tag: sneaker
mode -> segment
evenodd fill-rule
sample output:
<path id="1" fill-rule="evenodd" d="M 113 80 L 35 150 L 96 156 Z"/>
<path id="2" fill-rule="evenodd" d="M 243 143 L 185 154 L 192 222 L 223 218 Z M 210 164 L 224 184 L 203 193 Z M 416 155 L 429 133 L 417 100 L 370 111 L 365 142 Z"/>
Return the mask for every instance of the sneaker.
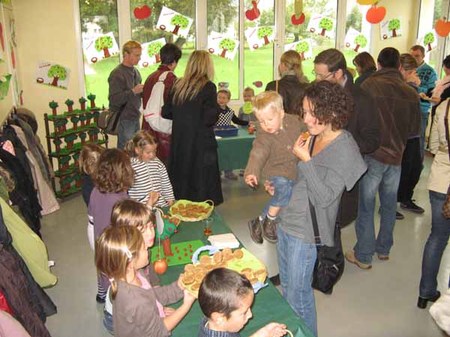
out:
<path id="1" fill-rule="evenodd" d="M 345 257 L 347 261 L 354 264 L 360 268 L 366 270 L 371 268 L 373 266 L 370 264 L 363 263 L 358 260 L 357 259 L 354 253 L 354 251 L 349 251 L 345 253 Z"/>
<path id="2" fill-rule="evenodd" d="M 396 212 L 396 219 L 398 220 L 402 220 L 404 219 L 404 215 L 401 213 L 397 211 Z"/>
<path id="3" fill-rule="evenodd" d="M 261 222 L 259 218 L 260 217 L 258 217 L 254 219 L 249 221 L 248 224 L 250 234 L 251 238 L 254 242 L 258 244 L 262 244 L 263 243 L 262 230 Z"/>
<path id="4" fill-rule="evenodd" d="M 405 202 L 401 202 L 400 205 L 401 208 L 412 212 L 415 213 L 420 214 L 424 213 L 424 209 L 414 203 L 414 200 L 412 200 Z"/>
<path id="5" fill-rule="evenodd" d="M 272 243 L 276 243 L 277 241 L 277 219 L 270 219 L 266 216 L 262 225 L 262 234 L 264 238 L 265 239 L 269 242 Z"/>
<path id="6" fill-rule="evenodd" d="M 238 178 L 238 176 L 231 171 L 230 172 L 226 172 L 225 175 L 224 175 L 226 179 L 233 180 L 237 180 Z"/>
<path id="7" fill-rule="evenodd" d="M 389 259 L 389 255 L 377 254 L 379 260 L 384 261 L 388 261 Z"/>
<path id="8" fill-rule="evenodd" d="M 105 297 L 101 297 L 101 296 L 97 294 L 96 297 L 96 302 L 100 304 L 104 304 L 105 302 Z"/>

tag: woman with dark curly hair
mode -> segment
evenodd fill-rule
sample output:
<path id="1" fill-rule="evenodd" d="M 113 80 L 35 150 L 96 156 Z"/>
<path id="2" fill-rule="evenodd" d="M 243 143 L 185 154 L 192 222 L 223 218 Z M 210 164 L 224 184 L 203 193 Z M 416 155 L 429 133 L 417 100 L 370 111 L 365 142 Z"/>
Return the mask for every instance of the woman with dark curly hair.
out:
<path id="1" fill-rule="evenodd" d="M 289 204 L 279 214 L 280 221 L 277 232 L 278 236 L 277 246 L 281 285 L 283 295 L 297 314 L 303 318 L 310 329 L 317 335 L 315 300 L 311 284 L 316 257 L 316 248 L 310 211 L 310 203 L 314 206 L 322 244 L 332 247 L 336 218 L 339 204 L 344 188 L 350 190 L 366 170 L 366 166 L 360 154 L 359 148 L 349 132 L 343 129 L 353 108 L 353 102 L 341 86 L 324 80 L 307 87 L 303 101 L 303 118 L 310 135 L 306 140 L 301 135 L 293 146 L 293 152 L 300 160 L 297 166 L 297 180 L 293 187 L 292 194 Z M 266 186 L 268 193 L 272 190 L 270 186 Z"/>

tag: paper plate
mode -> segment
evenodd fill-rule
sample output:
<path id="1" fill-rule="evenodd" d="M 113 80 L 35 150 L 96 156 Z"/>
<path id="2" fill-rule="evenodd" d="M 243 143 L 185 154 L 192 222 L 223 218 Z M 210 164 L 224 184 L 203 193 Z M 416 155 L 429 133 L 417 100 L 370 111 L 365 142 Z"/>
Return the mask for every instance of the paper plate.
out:
<path id="1" fill-rule="evenodd" d="M 190 222 L 200 221 L 205 219 L 209 217 L 214 209 L 214 205 L 213 201 L 209 200 L 202 202 L 195 202 L 187 200 L 177 200 L 170 208 L 169 211 L 170 215 L 183 221 Z"/>

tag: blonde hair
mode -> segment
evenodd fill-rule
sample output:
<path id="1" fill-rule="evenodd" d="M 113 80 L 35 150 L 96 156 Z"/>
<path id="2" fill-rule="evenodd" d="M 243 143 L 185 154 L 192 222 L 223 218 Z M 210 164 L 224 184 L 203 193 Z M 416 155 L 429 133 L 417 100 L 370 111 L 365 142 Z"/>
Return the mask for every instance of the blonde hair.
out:
<path id="1" fill-rule="evenodd" d="M 418 67 L 417 61 L 416 60 L 411 54 L 407 53 L 404 53 L 400 55 L 400 64 L 401 66 L 405 71 L 414 70 Z"/>
<path id="2" fill-rule="evenodd" d="M 115 227 L 122 226 L 132 226 L 138 228 L 142 232 L 147 226 L 150 222 L 153 225 L 155 222 L 155 216 L 149 208 L 145 205 L 137 201 L 130 199 L 125 199 L 117 202 L 116 203 L 113 208 L 111 218 L 111 226 Z"/>
<path id="3" fill-rule="evenodd" d="M 131 165 L 130 158 L 124 150 L 116 149 L 106 149 L 100 156 L 97 167 L 95 171 L 94 178 L 95 185 L 101 193 L 116 193 L 126 191 L 134 184 L 134 171 Z"/>
<path id="4" fill-rule="evenodd" d="M 207 51 L 197 50 L 190 55 L 186 68 L 184 77 L 177 80 L 174 85 L 173 90 L 174 94 L 173 101 L 175 105 L 180 105 L 186 101 L 194 98 L 206 84 L 208 81 L 212 81 L 214 77 L 214 70 L 213 63 L 209 54 Z"/>
<path id="5" fill-rule="evenodd" d="M 97 144 L 91 143 L 83 146 L 80 153 L 79 162 L 79 167 L 82 172 L 88 175 L 92 175 L 95 171 L 97 166 L 98 161 L 102 153 L 104 152 L 105 148 Z"/>
<path id="6" fill-rule="evenodd" d="M 131 54 L 132 50 L 135 49 L 142 49 L 142 47 L 140 43 L 136 41 L 132 40 L 130 40 L 125 43 L 122 48 L 122 53 L 124 57 L 125 55 L 125 53 L 130 54 Z"/>
<path id="7" fill-rule="evenodd" d="M 140 149 L 142 150 L 148 145 L 157 145 L 157 143 L 155 139 L 148 131 L 144 130 L 139 130 L 133 137 L 133 138 L 128 141 L 125 147 L 125 151 L 127 152 L 130 157 L 135 157 L 137 156 L 136 151 L 136 149 Z"/>
<path id="8" fill-rule="evenodd" d="M 283 100 L 281 95 L 274 91 L 266 91 L 259 94 L 252 99 L 252 103 L 255 111 L 255 115 L 259 113 L 259 111 L 264 110 L 268 108 L 272 108 L 274 110 L 278 112 L 284 112 L 283 105 Z"/>
<path id="9" fill-rule="evenodd" d="M 280 74 L 282 77 L 286 75 L 295 75 L 298 79 L 299 81 L 303 83 L 307 83 L 308 81 L 303 72 L 302 67 L 302 61 L 301 57 L 299 53 L 293 50 L 289 50 L 285 52 L 284 52 L 281 57 L 280 62 L 281 63 L 285 65 L 287 69 L 284 73 Z"/>
<path id="10" fill-rule="evenodd" d="M 95 261 L 98 272 L 105 274 L 111 281 L 112 298 L 114 299 L 117 292 L 117 281 L 126 279 L 127 265 L 135 258 L 138 257 L 139 252 L 144 242 L 142 234 L 136 227 L 130 226 L 122 226 L 116 227 L 108 226 L 96 241 L 95 246 Z"/>
<path id="11" fill-rule="evenodd" d="M 243 91 L 243 93 L 250 92 L 251 92 L 253 97 L 255 94 L 254 89 L 250 87 L 246 87 Z"/>

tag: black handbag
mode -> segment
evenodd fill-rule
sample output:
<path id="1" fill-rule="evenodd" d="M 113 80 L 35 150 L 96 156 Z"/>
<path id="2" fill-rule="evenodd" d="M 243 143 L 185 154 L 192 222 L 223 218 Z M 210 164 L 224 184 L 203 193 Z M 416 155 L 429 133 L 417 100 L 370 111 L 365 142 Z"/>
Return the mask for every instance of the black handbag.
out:
<path id="1" fill-rule="evenodd" d="M 97 122 L 98 127 L 102 129 L 106 133 L 112 135 L 117 135 L 118 133 L 118 129 L 121 112 L 121 111 L 115 112 L 117 111 L 113 111 L 106 109 L 104 109 L 100 114 L 98 120 L 98 124 Z"/>

